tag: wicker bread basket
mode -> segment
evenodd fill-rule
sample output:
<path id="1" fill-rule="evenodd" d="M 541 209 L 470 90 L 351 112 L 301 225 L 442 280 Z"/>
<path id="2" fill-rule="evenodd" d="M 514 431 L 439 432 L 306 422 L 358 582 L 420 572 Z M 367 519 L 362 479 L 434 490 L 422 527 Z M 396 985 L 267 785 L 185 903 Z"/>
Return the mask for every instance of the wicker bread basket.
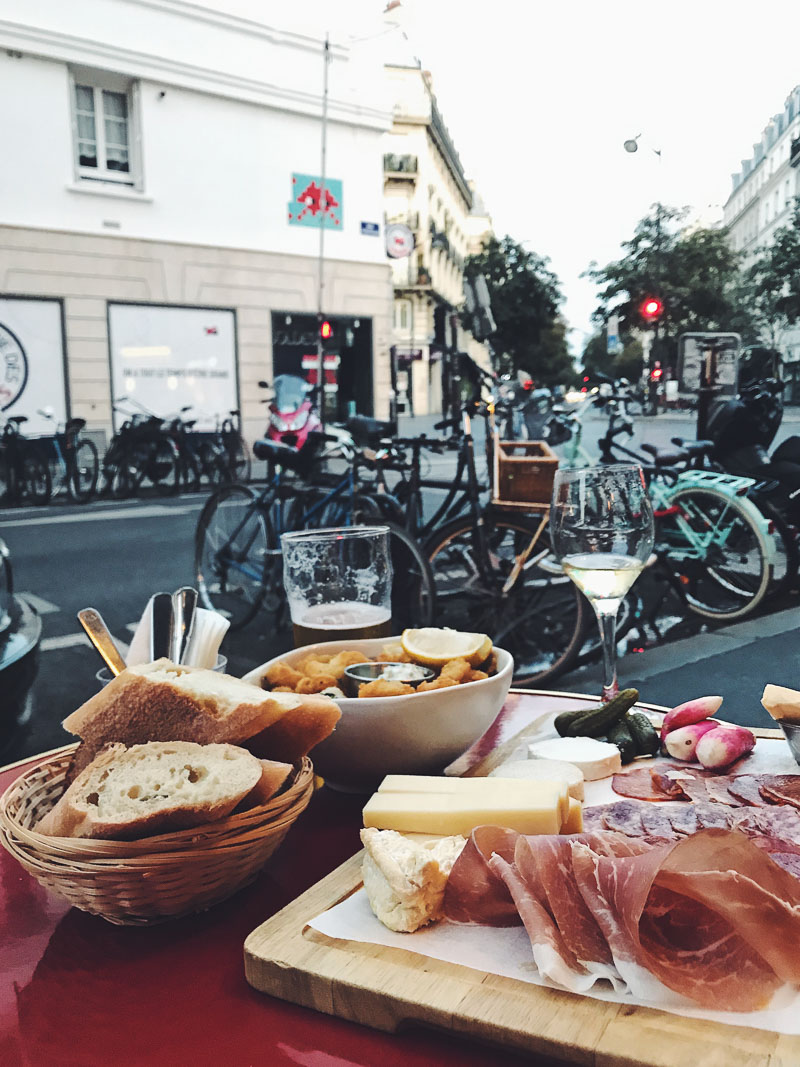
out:
<path id="1" fill-rule="evenodd" d="M 0 799 L 0 842 L 39 883 L 66 899 L 76 908 L 98 915 L 115 924 L 145 926 L 207 909 L 228 897 L 254 879 L 308 803 L 314 790 L 312 762 L 306 757 L 294 770 L 288 788 L 265 804 L 206 825 L 136 841 L 118 841 L 50 837 L 31 829 L 62 795 L 65 774 L 75 747 L 71 746 L 26 771 L 8 787 Z"/>

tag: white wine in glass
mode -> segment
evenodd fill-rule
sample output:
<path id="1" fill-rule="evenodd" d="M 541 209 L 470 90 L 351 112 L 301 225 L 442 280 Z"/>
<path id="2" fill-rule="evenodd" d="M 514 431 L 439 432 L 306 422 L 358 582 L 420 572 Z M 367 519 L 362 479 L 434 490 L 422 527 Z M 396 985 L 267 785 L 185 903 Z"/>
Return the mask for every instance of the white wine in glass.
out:
<path id="1" fill-rule="evenodd" d="M 565 468 L 557 471 L 554 484 L 550 522 L 553 548 L 565 571 L 591 603 L 597 617 L 603 646 L 604 672 L 603 700 L 611 699 L 618 691 L 616 672 L 616 618 L 620 603 L 640 573 L 653 548 L 653 516 L 643 472 L 639 466 L 623 464 L 588 468 Z"/>

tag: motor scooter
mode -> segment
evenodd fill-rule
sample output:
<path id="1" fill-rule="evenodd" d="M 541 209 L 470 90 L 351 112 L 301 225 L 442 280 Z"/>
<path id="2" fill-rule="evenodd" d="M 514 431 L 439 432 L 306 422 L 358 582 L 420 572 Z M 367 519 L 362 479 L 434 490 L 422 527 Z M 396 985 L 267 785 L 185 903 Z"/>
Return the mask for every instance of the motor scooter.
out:
<path id="1" fill-rule="evenodd" d="M 737 395 L 718 402 L 709 415 L 707 427 L 708 437 L 715 444 L 710 456 L 728 472 L 777 483 L 772 499 L 788 521 L 800 526 L 800 436 L 787 437 L 770 455 L 768 451 L 780 426 L 783 415 L 782 393 L 785 383 L 771 377 L 742 386 Z"/>
<path id="2" fill-rule="evenodd" d="M 321 422 L 311 400 L 314 387 L 300 376 L 285 374 L 277 375 L 272 386 L 274 396 L 267 401 L 269 414 L 266 437 L 271 440 L 299 450 L 304 446 L 310 432 L 321 429 Z M 258 383 L 261 388 L 270 388 L 269 383 L 262 381 Z"/>

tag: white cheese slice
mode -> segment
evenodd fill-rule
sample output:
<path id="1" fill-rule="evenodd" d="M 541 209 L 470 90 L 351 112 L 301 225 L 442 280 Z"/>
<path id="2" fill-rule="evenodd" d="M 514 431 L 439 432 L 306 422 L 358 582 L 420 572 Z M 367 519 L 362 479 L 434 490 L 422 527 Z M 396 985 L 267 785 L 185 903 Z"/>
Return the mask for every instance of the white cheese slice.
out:
<path id="1" fill-rule="evenodd" d="M 586 781 L 594 781 L 611 775 L 621 770 L 621 758 L 619 749 L 613 744 L 586 737 L 561 737 L 529 744 L 529 753 L 532 759 L 562 760 L 573 764 L 581 770 Z"/>
<path id="2" fill-rule="evenodd" d="M 584 798 L 584 775 L 581 769 L 574 764 L 558 760 L 540 758 L 525 760 L 515 760 L 503 763 L 490 772 L 490 777 L 512 779 L 561 781 L 566 785 L 570 796 L 581 802 Z"/>
<path id="3" fill-rule="evenodd" d="M 569 796 L 567 784 L 563 779 L 550 779 L 543 777 L 536 781 L 525 781 L 509 778 L 502 782 L 490 777 L 473 777 L 469 778 L 440 776 L 390 774 L 383 779 L 377 792 L 381 794 L 404 794 L 466 796 L 499 798 L 501 802 L 514 796 L 525 802 L 535 803 L 544 798 L 549 798 L 553 789 L 558 790 L 562 821 L 567 819 L 569 810 Z M 439 831 L 446 834 L 451 831 Z"/>

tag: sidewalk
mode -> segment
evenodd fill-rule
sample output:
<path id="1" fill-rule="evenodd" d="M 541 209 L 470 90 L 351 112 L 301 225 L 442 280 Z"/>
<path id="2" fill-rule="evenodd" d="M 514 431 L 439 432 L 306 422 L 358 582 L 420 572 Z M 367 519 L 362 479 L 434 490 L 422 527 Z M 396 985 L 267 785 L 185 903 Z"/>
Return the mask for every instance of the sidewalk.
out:
<path id="1" fill-rule="evenodd" d="M 743 725 L 774 726 L 774 722 L 759 703 L 765 684 L 770 683 L 800 689 L 799 643 L 800 611 L 799 607 L 734 624 L 638 653 L 630 653 L 620 658 L 618 668 L 620 687 L 636 687 L 644 701 L 673 707 L 695 696 L 718 694 L 724 697 L 723 718 Z M 593 664 L 561 677 L 551 684 L 553 689 L 592 694 L 599 693 L 602 682 L 602 666 Z"/>

